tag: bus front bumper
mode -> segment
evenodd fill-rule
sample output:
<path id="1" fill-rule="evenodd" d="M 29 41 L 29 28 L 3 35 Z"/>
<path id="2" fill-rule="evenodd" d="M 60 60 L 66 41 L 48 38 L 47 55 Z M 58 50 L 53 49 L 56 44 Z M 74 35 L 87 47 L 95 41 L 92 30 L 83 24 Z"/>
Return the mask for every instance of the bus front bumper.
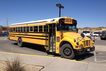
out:
<path id="1" fill-rule="evenodd" d="M 95 50 L 95 47 L 90 47 L 88 48 L 84 48 L 77 50 L 75 50 L 75 53 L 79 54 L 78 55 L 86 53 L 91 52 Z"/>

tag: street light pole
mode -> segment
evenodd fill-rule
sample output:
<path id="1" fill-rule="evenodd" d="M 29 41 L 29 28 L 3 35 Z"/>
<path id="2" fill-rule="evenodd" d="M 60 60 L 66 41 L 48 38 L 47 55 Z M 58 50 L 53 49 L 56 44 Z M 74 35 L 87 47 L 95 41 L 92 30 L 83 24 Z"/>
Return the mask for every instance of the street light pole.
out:
<path id="1" fill-rule="evenodd" d="M 59 8 L 59 17 L 61 17 L 61 8 Z"/>
<path id="2" fill-rule="evenodd" d="M 9 29 L 8 18 L 6 18 L 7 30 L 8 33 L 9 31 Z"/>
<path id="3" fill-rule="evenodd" d="M 7 28 L 9 26 L 8 23 L 8 18 L 6 18 L 6 20 Z"/>
<path id="4" fill-rule="evenodd" d="M 59 8 L 59 17 L 61 17 L 61 9 L 65 7 L 61 4 L 59 3 L 55 5 Z"/>

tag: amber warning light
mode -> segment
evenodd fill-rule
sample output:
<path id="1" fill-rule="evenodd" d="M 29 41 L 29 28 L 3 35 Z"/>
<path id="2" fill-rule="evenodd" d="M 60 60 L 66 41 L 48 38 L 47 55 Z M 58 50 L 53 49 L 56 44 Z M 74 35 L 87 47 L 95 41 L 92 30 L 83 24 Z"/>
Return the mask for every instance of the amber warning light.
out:
<path id="1" fill-rule="evenodd" d="M 66 19 L 65 18 L 64 23 L 68 24 L 72 24 L 72 19 Z"/>

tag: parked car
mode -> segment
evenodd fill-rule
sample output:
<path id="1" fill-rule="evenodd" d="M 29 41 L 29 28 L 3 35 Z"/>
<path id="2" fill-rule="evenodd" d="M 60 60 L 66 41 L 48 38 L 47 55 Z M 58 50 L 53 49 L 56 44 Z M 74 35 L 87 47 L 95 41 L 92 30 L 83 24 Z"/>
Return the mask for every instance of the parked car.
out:
<path id="1" fill-rule="evenodd" d="M 102 40 L 106 39 L 106 31 L 102 31 L 100 36 L 101 40 Z"/>
<path id="2" fill-rule="evenodd" d="M 91 36 L 91 32 L 89 31 L 84 31 L 81 33 L 85 35 L 83 36 L 87 36 L 90 37 Z"/>
<path id="3" fill-rule="evenodd" d="M 6 31 L 2 31 L 1 36 L 8 36 L 9 33 Z"/>
<path id="4" fill-rule="evenodd" d="M 92 36 L 97 37 L 101 36 L 100 35 L 100 32 L 94 32 L 93 31 Z"/>

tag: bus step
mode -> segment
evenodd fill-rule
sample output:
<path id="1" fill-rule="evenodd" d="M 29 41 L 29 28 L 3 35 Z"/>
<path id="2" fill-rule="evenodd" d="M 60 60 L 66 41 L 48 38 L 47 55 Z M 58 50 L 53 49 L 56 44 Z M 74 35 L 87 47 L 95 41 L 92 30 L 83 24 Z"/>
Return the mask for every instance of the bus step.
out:
<path id="1" fill-rule="evenodd" d="M 51 52 L 55 52 L 55 47 L 52 48 L 51 46 L 49 51 Z"/>

